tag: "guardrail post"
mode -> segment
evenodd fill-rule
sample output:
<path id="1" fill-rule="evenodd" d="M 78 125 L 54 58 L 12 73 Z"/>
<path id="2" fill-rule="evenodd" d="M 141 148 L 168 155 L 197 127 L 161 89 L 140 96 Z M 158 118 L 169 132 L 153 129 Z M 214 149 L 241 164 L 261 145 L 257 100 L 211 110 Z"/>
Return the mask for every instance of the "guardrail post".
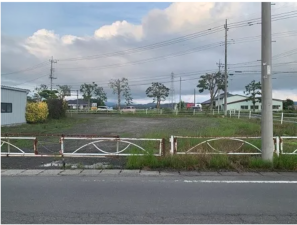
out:
<path id="1" fill-rule="evenodd" d="M 7 138 L 8 145 L 7 146 L 8 156 L 10 153 L 10 140 L 11 139 Z"/>
<path id="2" fill-rule="evenodd" d="M 240 109 L 238 112 L 238 120 L 240 117 Z"/>
<path id="3" fill-rule="evenodd" d="M 146 115 L 147 113 L 147 108 L 146 110 Z"/>
<path id="4" fill-rule="evenodd" d="M 251 111 L 249 111 L 249 119 L 251 119 Z"/>
<path id="5" fill-rule="evenodd" d="M 280 144 L 280 152 L 283 153 L 283 140 L 281 136 L 279 140 Z"/>
<path id="6" fill-rule="evenodd" d="M 280 141 L 279 137 L 276 137 L 276 153 L 278 157 L 279 155 L 279 149 L 280 145 L 279 147 Z"/>
<path id="7" fill-rule="evenodd" d="M 35 139 L 34 142 L 34 154 L 37 155 L 38 153 L 37 145 L 38 141 L 36 137 Z"/>
<path id="8" fill-rule="evenodd" d="M 174 153 L 174 137 L 173 134 L 170 138 L 170 142 L 171 146 L 170 149 L 170 154 L 173 155 Z"/>
<path id="9" fill-rule="evenodd" d="M 283 124 L 283 113 L 282 111 L 281 118 L 281 124 Z"/>
<path id="10" fill-rule="evenodd" d="M 213 116 L 214 114 L 214 108 L 213 110 Z"/>
<path id="11" fill-rule="evenodd" d="M 176 109 L 176 115 L 178 115 L 178 109 Z"/>
<path id="12" fill-rule="evenodd" d="M 195 108 L 193 111 L 193 115 L 195 115 Z"/>
<path id="13" fill-rule="evenodd" d="M 116 151 L 118 154 L 119 150 L 119 140 L 117 139 Z"/>
<path id="14" fill-rule="evenodd" d="M 160 114 L 162 114 L 162 108 L 160 111 Z"/>
<path id="15" fill-rule="evenodd" d="M 60 140 L 60 145 L 61 151 L 60 149 L 60 153 L 63 157 L 64 151 L 64 136 L 62 133 Z"/>
<path id="16" fill-rule="evenodd" d="M 232 113 L 230 109 L 229 111 L 230 115 L 230 119 L 231 117 L 231 113 Z"/>
<path id="17" fill-rule="evenodd" d="M 161 145 L 161 156 L 165 156 L 166 152 L 166 149 L 165 146 L 166 148 L 165 143 L 165 138 L 162 138 Z"/>

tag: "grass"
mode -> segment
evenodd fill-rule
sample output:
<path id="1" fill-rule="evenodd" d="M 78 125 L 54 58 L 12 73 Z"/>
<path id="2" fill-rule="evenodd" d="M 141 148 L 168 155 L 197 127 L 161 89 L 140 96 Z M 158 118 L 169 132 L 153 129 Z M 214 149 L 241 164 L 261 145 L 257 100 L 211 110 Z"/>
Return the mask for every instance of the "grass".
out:
<path id="1" fill-rule="evenodd" d="M 17 126 L 11 126 L 1 127 L 1 132 L 2 136 L 7 133 L 20 134 L 26 134 L 30 133 L 35 134 L 47 134 L 56 133 L 60 134 L 64 131 L 74 126 L 75 125 L 88 121 L 88 119 L 84 118 L 78 118 L 69 117 L 57 120 L 51 119 L 53 120 L 48 120 L 47 122 L 39 124 L 24 124 Z"/>
<path id="2" fill-rule="evenodd" d="M 165 169 L 188 170 L 196 170 L 200 171 L 211 170 L 222 170 L 242 172 L 245 171 L 289 171 L 297 171 L 297 155 L 280 155 L 279 157 L 275 156 L 273 162 L 263 161 L 260 157 L 242 156 L 214 155 L 178 155 L 162 157 L 156 157 L 150 154 L 141 157 L 136 155 L 128 157 L 128 160 L 126 164 L 126 169 L 141 169 L 145 168 L 154 169 Z"/>

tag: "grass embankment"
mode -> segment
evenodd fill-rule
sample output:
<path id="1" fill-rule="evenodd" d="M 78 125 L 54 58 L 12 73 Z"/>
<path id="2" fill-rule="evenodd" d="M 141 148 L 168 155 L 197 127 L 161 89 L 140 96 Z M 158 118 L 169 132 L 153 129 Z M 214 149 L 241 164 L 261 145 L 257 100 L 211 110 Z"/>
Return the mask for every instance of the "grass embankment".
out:
<path id="1" fill-rule="evenodd" d="M 157 169 L 199 170 L 223 170 L 244 171 L 265 170 L 269 171 L 274 170 L 284 170 L 297 171 L 297 155 L 286 155 L 274 156 L 273 163 L 262 161 L 261 156 L 233 155 L 208 155 L 204 154 L 196 155 L 177 155 L 169 156 L 170 142 L 167 138 L 166 145 L 166 157 L 155 157 L 150 154 L 143 156 L 134 156 L 128 157 L 127 168 L 132 169 L 148 168 Z M 261 124 L 260 120 L 253 120 L 206 117 L 202 119 L 209 121 L 209 124 L 215 122 L 217 126 L 211 126 L 200 131 L 198 126 L 196 130 L 182 129 L 176 135 L 169 130 L 163 130 L 158 132 L 147 134 L 146 137 L 150 138 L 169 137 L 171 135 L 190 136 L 209 137 L 243 137 L 250 136 L 257 137 L 261 136 Z M 274 123 L 274 136 L 297 136 L 297 124 L 280 124 Z M 233 149 L 237 149 L 242 143 L 230 140 L 221 140 L 212 143 L 212 146 L 224 152 L 228 152 Z M 206 139 L 178 139 L 178 151 L 183 152 L 196 145 Z M 284 145 L 289 152 L 297 149 L 297 145 L 296 140 L 286 140 Z M 246 144 L 241 149 L 242 152 L 258 152 L 252 147 Z M 261 149 L 261 139 L 249 139 L 248 141 Z M 204 143 L 204 147 L 195 149 L 200 151 L 203 150 L 207 151 L 207 147 Z"/>

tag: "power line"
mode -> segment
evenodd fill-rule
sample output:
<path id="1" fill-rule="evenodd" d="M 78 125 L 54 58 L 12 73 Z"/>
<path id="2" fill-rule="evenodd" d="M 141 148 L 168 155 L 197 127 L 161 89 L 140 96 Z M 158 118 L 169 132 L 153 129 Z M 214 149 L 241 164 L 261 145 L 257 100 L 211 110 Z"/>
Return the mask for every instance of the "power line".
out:
<path id="1" fill-rule="evenodd" d="M 34 66 L 27 68 L 12 72 L 7 73 L 3 73 L 3 75 L 1 72 L 1 76 L 5 76 L 13 74 L 21 73 L 25 72 L 30 71 L 44 67 L 48 65 L 47 62 L 47 61 L 40 63 Z"/>

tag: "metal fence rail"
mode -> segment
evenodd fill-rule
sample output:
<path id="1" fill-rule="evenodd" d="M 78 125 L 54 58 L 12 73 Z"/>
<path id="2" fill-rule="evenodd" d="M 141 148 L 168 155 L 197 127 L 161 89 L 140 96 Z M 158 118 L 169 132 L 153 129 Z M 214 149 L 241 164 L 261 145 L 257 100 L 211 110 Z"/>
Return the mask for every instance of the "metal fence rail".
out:
<path id="1" fill-rule="evenodd" d="M 21 136 L 13 135 L 9 136 L 7 135 L 1 138 L 1 156 L 23 156 L 46 157 L 53 157 L 57 156 L 68 157 L 94 157 L 117 156 L 144 155 L 149 153 L 156 156 L 162 156 L 165 152 L 165 139 L 135 138 L 104 137 L 98 137 L 90 135 L 72 135 L 66 136 L 62 135 L 32 136 Z M 45 141 L 43 137 L 49 137 L 53 139 Z"/>
<path id="2" fill-rule="evenodd" d="M 297 155 L 297 136 L 281 136 L 280 139 L 280 148 L 281 154 L 293 154 Z M 287 140 L 287 147 L 288 148 L 284 149 L 284 141 Z M 289 142 L 289 140 L 293 140 L 292 139 L 296 141 L 293 141 Z"/>
<path id="3" fill-rule="evenodd" d="M 176 154 L 217 154 L 240 155 L 261 155 L 261 150 L 256 144 L 246 140 L 250 140 L 255 139 L 260 141 L 261 137 L 200 137 L 178 136 L 174 136 L 172 135 L 170 139 L 171 146 L 170 151 L 171 155 Z M 235 146 L 235 149 L 229 149 L 225 151 L 222 151 L 222 146 L 213 146 L 212 142 L 221 141 L 229 141 L 233 142 L 231 148 Z M 274 152 L 279 156 L 279 146 L 280 140 L 278 136 L 273 138 L 275 144 Z M 255 151 L 239 151 L 240 149 L 244 150 L 243 147 L 245 145 L 246 145 Z M 194 142 L 192 141 L 184 142 L 180 141 L 178 145 L 178 139 L 185 139 L 189 140 L 193 139 L 197 141 Z M 237 147 L 236 143 L 237 141 Z"/>

